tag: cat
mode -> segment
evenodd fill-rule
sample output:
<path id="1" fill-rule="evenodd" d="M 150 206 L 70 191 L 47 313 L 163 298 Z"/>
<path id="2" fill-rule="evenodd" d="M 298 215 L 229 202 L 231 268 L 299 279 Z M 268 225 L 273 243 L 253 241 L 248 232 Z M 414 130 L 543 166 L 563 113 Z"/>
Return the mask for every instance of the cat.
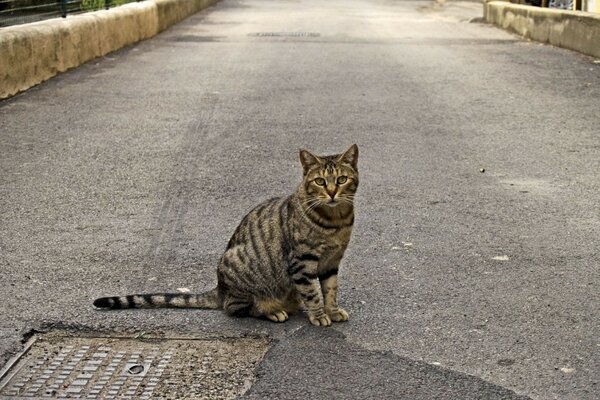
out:
<path id="1" fill-rule="evenodd" d="M 286 198 L 274 198 L 261 203 L 244 217 L 231 238 L 217 268 L 218 287 L 202 294 L 176 293 L 131 295 L 116 297 L 102 297 L 94 301 L 95 307 L 110 309 L 137 308 L 188 308 L 221 309 L 229 316 L 241 317 L 252 316 L 278 322 L 285 322 L 289 315 L 302 309 L 306 311 L 310 322 L 317 326 L 329 326 L 334 322 L 348 321 L 350 315 L 337 304 L 338 283 L 337 278 L 339 265 L 350 239 L 354 221 L 354 197 L 358 187 L 358 148 L 355 144 L 342 154 L 326 156 L 316 156 L 306 150 L 300 150 L 299 156 L 303 170 L 303 180 L 295 192 Z"/>

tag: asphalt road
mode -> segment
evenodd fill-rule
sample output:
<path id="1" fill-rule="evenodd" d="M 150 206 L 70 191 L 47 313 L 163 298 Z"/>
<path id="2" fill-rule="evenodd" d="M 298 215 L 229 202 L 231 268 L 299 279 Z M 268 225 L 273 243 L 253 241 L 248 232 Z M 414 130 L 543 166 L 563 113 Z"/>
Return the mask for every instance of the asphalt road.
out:
<path id="1" fill-rule="evenodd" d="M 487 25 L 467 21 L 482 14 L 480 4 L 347 0 L 309 1 L 225 0 L 152 39 L 89 63 L 0 104 L 0 363 L 20 348 L 21 338 L 32 330 L 58 329 L 133 333 L 142 331 L 208 336 L 268 335 L 278 340 L 259 368 L 258 380 L 246 397 L 294 398 L 308 392 L 315 398 L 469 398 L 600 399 L 599 190 L 600 178 L 600 67 L 593 59 L 570 51 L 528 42 Z M 95 311 L 90 302 L 99 295 L 212 288 L 216 262 L 241 217 L 260 200 L 289 193 L 301 179 L 297 152 L 301 146 L 322 154 L 343 150 L 353 143 L 360 145 L 361 186 L 358 195 L 356 228 L 340 274 L 340 302 L 350 313 L 350 322 L 327 329 L 311 328 L 303 315 L 279 325 L 264 321 L 230 319 L 215 311 Z"/>

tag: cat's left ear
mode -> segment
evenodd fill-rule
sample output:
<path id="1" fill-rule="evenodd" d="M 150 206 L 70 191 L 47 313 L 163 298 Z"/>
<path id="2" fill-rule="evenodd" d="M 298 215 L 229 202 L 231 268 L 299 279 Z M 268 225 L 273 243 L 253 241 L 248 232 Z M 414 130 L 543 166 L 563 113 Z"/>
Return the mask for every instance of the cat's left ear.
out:
<path id="1" fill-rule="evenodd" d="M 349 164 L 356 170 L 357 170 L 358 155 L 359 153 L 357 144 L 353 144 L 348 150 L 341 155 L 340 156 L 337 161 L 339 162 L 343 162 Z"/>
<path id="2" fill-rule="evenodd" d="M 301 149 L 299 153 L 301 163 L 303 167 L 303 174 L 306 175 L 309 170 L 313 167 L 319 164 L 321 164 L 321 160 L 316 156 L 309 152 L 309 151 Z"/>

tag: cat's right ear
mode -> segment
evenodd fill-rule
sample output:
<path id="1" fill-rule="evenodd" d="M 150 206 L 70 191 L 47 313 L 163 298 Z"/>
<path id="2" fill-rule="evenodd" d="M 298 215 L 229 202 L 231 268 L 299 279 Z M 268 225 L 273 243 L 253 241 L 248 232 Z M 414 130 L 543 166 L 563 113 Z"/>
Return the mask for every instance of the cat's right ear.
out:
<path id="1" fill-rule="evenodd" d="M 306 175 L 309 170 L 313 167 L 320 164 L 320 159 L 308 151 L 306 150 L 301 149 L 299 153 L 300 160 L 303 167 L 303 174 Z"/>

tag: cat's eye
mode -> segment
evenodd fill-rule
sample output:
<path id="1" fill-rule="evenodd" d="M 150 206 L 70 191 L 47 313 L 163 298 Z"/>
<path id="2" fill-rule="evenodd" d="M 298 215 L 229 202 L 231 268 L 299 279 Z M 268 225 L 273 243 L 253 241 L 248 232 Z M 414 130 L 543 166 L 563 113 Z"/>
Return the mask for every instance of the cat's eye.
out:
<path id="1" fill-rule="evenodd" d="M 339 185 L 346 183 L 348 179 L 347 176 L 339 176 L 337 179 L 337 184 L 341 184 Z"/>
<path id="2" fill-rule="evenodd" d="M 325 179 L 318 177 L 320 178 L 316 178 L 314 181 L 317 185 L 321 186 L 325 186 L 326 182 Z"/>

